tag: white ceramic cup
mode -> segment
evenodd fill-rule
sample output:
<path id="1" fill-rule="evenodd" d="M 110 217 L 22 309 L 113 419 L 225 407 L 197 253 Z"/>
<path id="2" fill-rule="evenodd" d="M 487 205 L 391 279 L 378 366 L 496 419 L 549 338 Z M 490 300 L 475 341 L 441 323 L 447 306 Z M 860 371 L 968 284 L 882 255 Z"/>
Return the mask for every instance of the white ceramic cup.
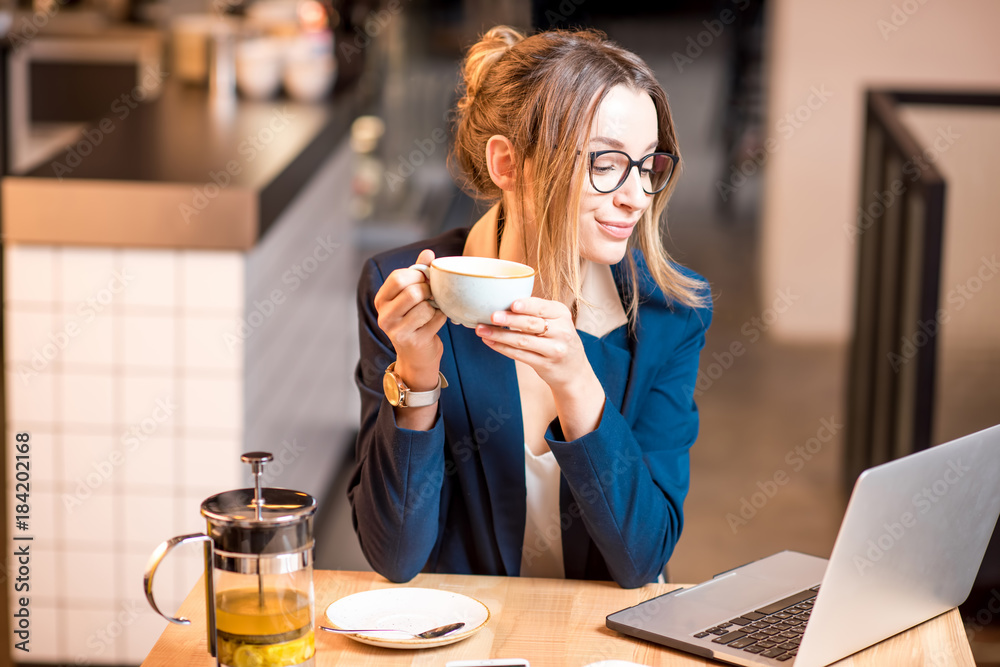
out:
<path id="1" fill-rule="evenodd" d="M 506 260 L 466 256 L 450 256 L 435 258 L 430 265 L 416 264 L 408 267 L 422 272 L 429 281 L 432 298 L 430 304 L 439 309 L 454 323 L 473 328 L 479 323 L 490 324 L 493 312 L 508 310 L 515 300 L 532 296 L 535 270 L 526 265 Z"/>
<path id="2" fill-rule="evenodd" d="M 286 58 L 283 76 L 283 83 L 287 94 L 296 101 L 305 102 L 315 102 L 325 97 L 331 89 L 337 76 L 337 63 L 333 48 L 333 37 L 331 33 L 316 33 L 298 37 L 290 41 L 287 47 Z"/>
<path id="3" fill-rule="evenodd" d="M 282 48 L 280 41 L 273 38 L 257 38 L 242 42 L 236 48 L 236 80 L 239 91 L 246 98 L 257 100 L 265 100 L 274 97 L 281 86 L 283 69 Z"/>

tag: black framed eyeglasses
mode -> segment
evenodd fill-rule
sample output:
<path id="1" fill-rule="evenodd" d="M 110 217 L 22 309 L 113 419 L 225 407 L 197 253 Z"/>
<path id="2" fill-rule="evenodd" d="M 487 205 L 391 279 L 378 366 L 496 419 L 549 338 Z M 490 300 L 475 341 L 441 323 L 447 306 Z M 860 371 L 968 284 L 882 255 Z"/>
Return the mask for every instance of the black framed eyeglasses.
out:
<path id="1" fill-rule="evenodd" d="M 634 161 L 626 152 L 615 150 L 590 151 L 589 173 L 592 186 L 600 193 L 610 193 L 622 186 L 627 179 L 633 166 L 638 168 L 643 191 L 650 195 L 660 192 L 667 186 L 679 160 L 678 156 L 664 152 L 654 152 Z"/>

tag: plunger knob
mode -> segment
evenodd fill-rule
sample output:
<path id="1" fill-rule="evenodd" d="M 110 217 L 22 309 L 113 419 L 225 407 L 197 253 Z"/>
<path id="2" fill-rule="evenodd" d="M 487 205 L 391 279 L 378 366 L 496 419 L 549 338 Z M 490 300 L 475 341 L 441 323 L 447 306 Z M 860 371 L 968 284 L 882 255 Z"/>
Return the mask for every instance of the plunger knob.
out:
<path id="1" fill-rule="evenodd" d="M 259 521 L 262 517 L 261 508 L 264 503 L 261 484 L 261 478 L 264 464 L 273 460 L 273 455 L 269 452 L 256 451 L 246 453 L 241 456 L 241 461 L 251 464 L 251 471 L 254 477 L 254 486 L 255 490 L 254 503 L 256 510 L 256 517 Z"/>

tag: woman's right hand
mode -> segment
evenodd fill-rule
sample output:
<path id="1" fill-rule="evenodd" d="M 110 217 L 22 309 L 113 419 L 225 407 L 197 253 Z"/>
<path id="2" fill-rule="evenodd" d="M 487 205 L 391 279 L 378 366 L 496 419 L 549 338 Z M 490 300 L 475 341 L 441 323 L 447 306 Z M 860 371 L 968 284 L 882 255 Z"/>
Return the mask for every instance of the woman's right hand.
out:
<path id="1" fill-rule="evenodd" d="M 440 361 L 443 350 L 443 345 L 437 333 L 448 318 L 440 311 L 429 304 L 430 288 L 422 273 L 414 269 L 405 268 L 392 271 L 374 297 L 374 305 L 378 314 L 378 325 L 390 340 L 397 354 L 395 371 L 412 391 L 428 391 L 437 386 Z M 435 259 L 433 251 L 425 249 L 418 256 L 417 263 L 428 265 Z"/>

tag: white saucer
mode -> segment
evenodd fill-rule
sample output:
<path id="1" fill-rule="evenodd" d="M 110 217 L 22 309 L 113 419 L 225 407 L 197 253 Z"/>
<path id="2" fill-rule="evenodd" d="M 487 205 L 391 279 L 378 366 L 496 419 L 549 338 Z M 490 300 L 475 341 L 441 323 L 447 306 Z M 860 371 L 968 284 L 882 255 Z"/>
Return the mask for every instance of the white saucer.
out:
<path id="1" fill-rule="evenodd" d="M 455 622 L 464 622 L 466 627 L 445 636 L 429 639 L 414 638 L 404 633 L 381 632 L 377 633 L 355 633 L 345 635 L 355 640 L 370 645 L 400 649 L 414 649 L 441 646 L 466 639 L 485 627 L 490 617 L 490 611 L 484 604 L 475 599 L 458 593 L 435 589 L 400 587 L 366 591 L 341 598 L 328 606 L 326 616 L 333 628 L 384 628 L 416 633 Z"/>

